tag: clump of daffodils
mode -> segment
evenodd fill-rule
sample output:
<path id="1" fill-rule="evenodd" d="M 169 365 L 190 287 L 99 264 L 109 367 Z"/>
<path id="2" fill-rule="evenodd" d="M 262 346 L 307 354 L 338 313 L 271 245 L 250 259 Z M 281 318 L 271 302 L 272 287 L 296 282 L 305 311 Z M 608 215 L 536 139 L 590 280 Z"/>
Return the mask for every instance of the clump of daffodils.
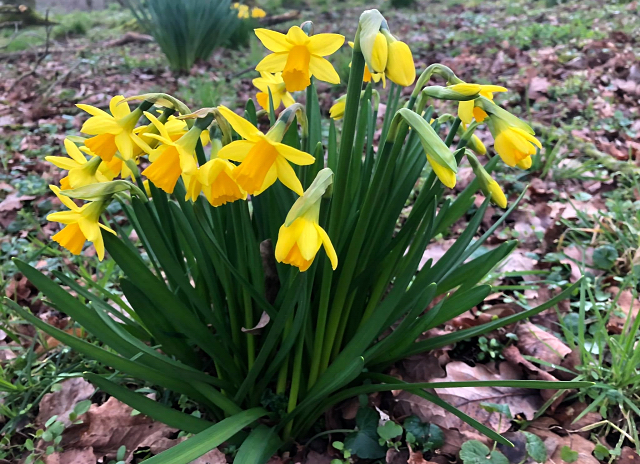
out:
<path id="1" fill-rule="evenodd" d="M 329 195 L 333 174 L 328 168 L 318 170 L 315 180 L 305 189 L 298 175 L 306 166 L 324 164 L 324 158 L 318 159 L 317 147 L 295 147 L 285 142 L 285 135 L 297 119 L 306 140 L 305 108 L 296 101 L 296 93 L 308 89 L 314 79 L 338 86 L 341 79 L 328 58 L 346 44 L 344 35 L 334 33 L 312 34 L 308 22 L 282 33 L 263 28 L 255 29 L 256 36 L 269 52 L 256 66 L 259 76 L 254 79 L 257 103 L 266 111 L 285 109 L 266 132 L 259 130 L 255 123 L 239 115 L 237 109 L 220 106 L 191 112 L 175 98 L 162 94 L 147 94 L 133 110 L 128 103 L 134 99 L 119 95 L 110 99 L 109 112 L 83 103 L 77 107 L 90 115 L 80 130 L 87 136 L 81 144 L 76 138 L 63 141 L 67 156 L 51 156 L 46 159 L 66 173 L 52 190 L 68 210 L 51 214 L 48 218 L 65 226 L 51 238 L 74 254 L 79 254 L 87 241 L 94 245 L 100 260 L 104 255 L 102 233 L 116 233 L 101 221 L 109 203 L 117 194 L 110 186 L 116 178 L 129 179 L 145 186 L 146 195 L 152 199 L 154 191 L 173 195 L 179 183 L 187 201 L 206 202 L 216 208 L 233 202 L 251 200 L 279 182 L 298 197 L 279 232 L 275 252 L 276 261 L 296 266 L 302 273 L 311 266 L 323 246 L 334 270 L 339 263 L 330 237 L 320 222 L 321 198 Z M 440 65 L 431 65 L 419 78 L 410 100 L 393 117 L 385 143 L 392 143 L 410 128 L 414 130 L 435 175 L 448 188 L 454 188 L 459 164 L 465 155 L 479 181 L 480 188 L 498 207 L 507 208 L 507 197 L 476 156 L 487 154 L 487 148 L 473 132 L 479 124 L 486 124 L 494 138 L 494 150 L 507 165 L 526 169 L 532 165 L 531 158 L 541 146 L 531 127 L 492 101 L 495 93 L 508 91 L 505 87 L 462 82 L 450 69 Z M 359 66 L 365 85 L 386 87 L 387 80 L 399 87 L 412 86 L 416 80 L 416 70 L 410 46 L 392 34 L 386 19 L 375 9 L 362 13 L 354 41 L 348 43 L 353 49 L 353 66 Z M 454 153 L 440 137 L 435 127 L 445 119 L 429 120 L 422 113 L 427 98 L 458 101 L 458 115 L 453 124 L 469 149 Z M 335 120 L 357 113 L 358 98 L 351 100 L 344 94 L 331 107 L 329 116 Z M 234 3 L 239 18 L 260 18 L 266 14 L 260 8 Z M 433 74 L 446 79 L 446 86 L 425 86 Z M 376 109 L 379 101 L 379 94 L 373 89 Z M 89 200 L 81 205 L 70 198 Z"/>

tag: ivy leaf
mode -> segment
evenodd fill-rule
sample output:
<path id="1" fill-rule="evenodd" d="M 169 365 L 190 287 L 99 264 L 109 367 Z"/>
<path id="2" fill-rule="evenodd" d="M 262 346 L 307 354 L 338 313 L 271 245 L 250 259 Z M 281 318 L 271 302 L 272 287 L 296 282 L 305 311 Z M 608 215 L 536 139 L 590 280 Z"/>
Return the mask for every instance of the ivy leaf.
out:
<path id="1" fill-rule="evenodd" d="M 614 246 L 608 244 L 599 247 L 594 250 L 593 255 L 593 262 L 596 267 L 606 270 L 611 268 L 619 256 L 618 252 Z"/>
<path id="2" fill-rule="evenodd" d="M 576 462 L 579 456 L 579 452 L 573 450 L 568 446 L 566 445 L 561 448 L 561 459 L 567 463 L 572 464 L 570 463 Z"/>
<path id="3" fill-rule="evenodd" d="M 611 454 L 609 450 L 603 445 L 599 443 L 595 446 L 593 453 L 597 459 L 602 461 L 608 458 Z"/>
<path id="4" fill-rule="evenodd" d="M 530 457 L 535 461 L 539 463 L 543 463 L 547 461 L 547 451 L 544 443 L 541 438 L 534 434 L 527 432 L 523 432 L 526 438 L 526 449 Z"/>
<path id="5" fill-rule="evenodd" d="M 414 442 L 422 445 L 424 450 L 432 450 L 441 448 L 444 443 L 444 435 L 441 429 L 436 425 L 422 422 L 417 416 L 413 415 L 406 418 L 403 425 L 406 432 L 414 437 Z"/>
<path id="6" fill-rule="evenodd" d="M 460 458 L 464 464 L 509 464 L 509 460 L 499 451 L 492 451 L 485 445 L 479 441 L 475 440 L 470 440 L 462 445 L 460 453 Z"/>
<path id="7" fill-rule="evenodd" d="M 403 429 L 401 426 L 390 420 L 382 426 L 377 427 L 377 432 L 380 437 L 385 441 L 390 441 L 399 436 L 403 434 Z"/>
<path id="8" fill-rule="evenodd" d="M 377 432 L 379 417 L 378 413 L 373 409 L 364 407 L 360 407 L 356 415 L 356 423 L 358 430 L 346 436 L 344 443 L 344 447 L 360 458 L 365 459 L 380 459 L 386 455 L 386 447 L 381 446 L 378 441 L 378 432 Z"/>

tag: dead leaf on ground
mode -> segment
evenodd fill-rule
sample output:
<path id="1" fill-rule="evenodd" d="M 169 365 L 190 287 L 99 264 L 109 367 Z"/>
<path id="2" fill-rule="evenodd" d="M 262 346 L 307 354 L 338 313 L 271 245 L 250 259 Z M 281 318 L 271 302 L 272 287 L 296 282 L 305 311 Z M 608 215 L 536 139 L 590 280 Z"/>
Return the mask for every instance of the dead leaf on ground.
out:
<path id="1" fill-rule="evenodd" d="M 567 446 L 578 453 L 578 458 L 576 462 L 580 464 L 601 464 L 592 454 L 596 444 L 577 434 L 569 434 L 566 436 L 560 436 L 554 433 L 548 428 L 549 422 L 549 418 L 542 418 L 543 420 L 534 421 L 527 429 L 527 431 L 538 435 L 544 442 L 547 449 L 548 459 L 545 464 L 559 464 L 564 462 L 561 458 L 561 451 L 564 446 Z"/>
<path id="2" fill-rule="evenodd" d="M 523 354 L 531 356 L 553 365 L 559 365 L 566 356 L 571 353 L 571 349 L 553 334 L 546 331 L 528 321 L 518 324 L 516 333 L 518 337 L 517 346 Z M 554 368 L 552 367 L 541 365 L 540 369 L 551 372 Z"/>
<path id="3" fill-rule="evenodd" d="M 621 455 L 615 462 L 618 464 L 636 464 L 640 463 L 640 457 L 636 451 L 634 451 L 631 447 L 626 446 L 622 448 Z"/>
<path id="4" fill-rule="evenodd" d="M 22 208 L 22 202 L 34 200 L 36 197 L 32 195 L 20 195 L 16 193 L 12 193 L 7 196 L 4 200 L 0 202 L 0 212 L 18 210 Z"/>
<path id="5" fill-rule="evenodd" d="M 637 317 L 640 310 L 640 301 L 634 297 L 631 290 L 625 290 L 621 293 L 619 287 L 612 287 L 608 290 L 615 297 L 620 293 L 617 304 L 621 312 L 627 316 L 623 317 L 619 316 L 614 313 L 612 314 L 607 323 L 607 329 L 612 333 L 621 334 L 624 328 L 626 321 L 631 314 L 632 319 L 630 323 Z"/>
<path id="6" fill-rule="evenodd" d="M 44 457 L 44 464 L 96 464 L 96 457 L 91 447 L 88 448 L 74 449 L 57 453 L 57 452 Z"/>
<path id="7" fill-rule="evenodd" d="M 531 420 L 543 403 L 539 391 L 524 388 L 490 387 L 467 387 L 465 388 L 438 388 L 435 393 L 443 400 L 484 424 L 500 432 L 506 432 L 510 426 L 509 421 L 500 420 L 500 415 L 496 413 L 489 413 L 480 407 L 481 403 L 489 402 L 508 405 L 513 415 L 521 414 Z M 424 422 L 431 422 L 447 429 L 471 430 L 470 426 L 457 417 L 452 415 L 441 408 L 421 398 L 406 392 L 401 392 L 396 398 L 398 404 L 405 414 L 417 414 Z M 438 380 L 442 382 L 515 379 L 522 376 L 505 362 L 500 365 L 500 372 L 496 372 L 484 365 L 479 365 L 472 367 L 462 362 L 451 362 L 446 367 L 447 377 Z"/>
<path id="8" fill-rule="evenodd" d="M 41 426 L 45 424 L 48 419 L 55 415 L 58 415 L 58 420 L 68 426 L 72 423 L 68 416 L 73 410 L 74 407 L 78 402 L 89 399 L 95 391 L 95 387 L 82 378 L 73 378 L 65 381 L 60 384 L 61 387 L 59 391 L 45 394 L 40 402 L 38 415 L 35 420 L 36 424 Z"/>
<path id="9" fill-rule="evenodd" d="M 560 424 L 564 428 L 569 431 L 576 431 L 598 422 L 602 420 L 602 416 L 598 412 L 594 411 L 589 412 L 579 420 L 574 423 L 574 420 L 589 406 L 585 403 L 575 402 L 569 405 L 563 405 L 557 409 L 553 416 Z M 576 432 L 588 439 L 591 432 L 589 430 L 584 432 Z"/>

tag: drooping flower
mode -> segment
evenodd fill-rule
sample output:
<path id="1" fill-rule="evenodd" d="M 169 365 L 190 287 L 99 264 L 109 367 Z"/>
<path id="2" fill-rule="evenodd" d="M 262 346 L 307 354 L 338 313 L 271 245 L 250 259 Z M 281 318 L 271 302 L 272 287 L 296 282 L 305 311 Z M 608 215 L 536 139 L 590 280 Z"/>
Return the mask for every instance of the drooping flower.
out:
<path id="1" fill-rule="evenodd" d="M 491 177 L 473 154 L 467 151 L 465 153 L 476 177 L 485 196 L 490 196 L 492 202 L 503 209 L 507 207 L 507 199 L 499 184 Z"/>
<path id="2" fill-rule="evenodd" d="M 111 114 L 89 105 L 81 104 L 75 105 L 92 116 L 83 125 L 80 131 L 93 136 L 85 141 L 85 145 L 94 153 L 102 158 L 105 162 L 110 162 L 117 150 L 125 161 L 134 158 L 134 145 L 132 134 L 136 124 L 142 113 L 140 106 L 131 112 L 127 102 L 123 102 L 125 96 L 119 95 L 113 97 L 110 102 L 110 108 Z"/>
<path id="3" fill-rule="evenodd" d="M 344 115 L 346 104 L 346 94 L 338 98 L 334 103 L 330 109 L 330 117 L 335 120 L 341 119 Z"/>
<path id="4" fill-rule="evenodd" d="M 69 171 L 67 176 L 61 179 L 61 184 L 62 190 L 73 189 L 95 183 L 110 181 L 99 169 L 103 160 L 89 152 L 92 157 L 88 162 L 85 156 L 77 146 L 70 139 L 64 139 L 64 145 L 67 153 L 70 157 L 54 156 L 47 156 L 45 159 L 61 169 Z"/>
<path id="5" fill-rule="evenodd" d="M 493 100 L 493 93 L 498 92 L 506 92 L 509 90 L 504 87 L 495 85 L 484 85 L 469 83 L 459 83 L 446 87 L 449 89 L 465 95 L 473 95 L 478 94 L 490 100 Z M 487 113 L 481 108 L 474 105 L 474 100 L 459 101 L 458 115 L 463 123 L 466 125 L 470 124 L 474 118 L 479 122 L 483 122 L 487 115 Z"/>
<path id="6" fill-rule="evenodd" d="M 336 52 L 344 43 L 344 36 L 337 34 L 319 34 L 308 37 L 299 26 L 292 26 L 286 35 L 281 33 L 265 29 L 256 29 L 255 33 L 264 46 L 274 53 L 267 56 L 255 67 L 258 72 L 282 72 L 282 77 L 285 83 L 287 91 L 291 92 L 303 90 L 310 85 L 310 79 L 313 75 L 319 80 L 339 85 L 341 79 L 329 61 L 323 58 Z"/>
<path id="7" fill-rule="evenodd" d="M 301 273 L 308 270 L 321 246 L 324 245 L 325 251 L 330 260 L 332 268 L 336 270 L 338 263 L 338 258 L 329 236 L 319 224 L 319 214 L 322 196 L 332 180 L 332 171 L 327 168 L 320 171 L 314 181 L 304 194 L 295 202 L 279 232 L 275 252 L 276 261 L 298 267 Z"/>
<path id="8" fill-rule="evenodd" d="M 269 109 L 269 91 L 270 89 L 274 109 L 278 109 L 283 102 L 286 108 L 295 103 L 295 101 L 289 92 L 287 91 L 286 86 L 282 78 L 282 73 L 277 73 L 273 74 L 265 72 L 261 72 L 261 77 L 253 79 L 253 84 L 260 92 L 257 93 L 256 98 L 261 107 L 268 111 Z"/>
<path id="9" fill-rule="evenodd" d="M 385 73 L 389 80 L 401 86 L 407 87 L 414 83 L 416 76 L 416 71 L 412 53 L 408 45 L 394 37 L 388 30 L 382 30 L 388 44 L 388 56 Z"/>
<path id="10" fill-rule="evenodd" d="M 200 167 L 195 175 L 190 176 L 189 182 L 185 182 L 188 186 L 186 199 L 195 201 L 202 191 L 211 205 L 215 207 L 238 200 L 247 198 L 247 194 L 238 184 L 234 178 L 233 171 L 237 167 L 233 164 L 225 159 L 215 158 L 210 160 Z"/>
<path id="11" fill-rule="evenodd" d="M 101 229 L 105 230 L 115 235 L 113 230 L 99 222 L 100 216 L 106 207 L 106 201 L 95 201 L 89 202 L 80 207 L 75 204 L 69 197 L 61 194 L 58 187 L 51 185 L 51 189 L 63 204 L 69 208 L 69 211 L 63 211 L 50 214 L 47 216 L 47 220 L 61 223 L 65 225 L 63 229 L 50 238 L 71 252 L 76 255 L 80 254 L 86 241 L 92 242 L 96 250 L 99 261 L 104 258 L 104 244 Z"/>
<path id="12" fill-rule="evenodd" d="M 307 165 L 315 163 L 315 158 L 311 155 L 281 143 L 284 133 L 277 124 L 265 135 L 252 124 L 239 116 L 224 106 L 218 106 L 220 112 L 233 128 L 244 140 L 235 141 L 223 147 L 218 154 L 219 158 L 231 160 L 242 163 L 233 170 L 233 176 L 241 188 L 251 195 L 257 195 L 273 184 L 278 179 L 286 186 L 301 196 L 303 192 L 301 184 L 289 162 L 299 165 Z"/>
<path id="13" fill-rule="evenodd" d="M 363 82 L 367 83 L 372 81 L 376 83 L 383 81 L 383 88 L 386 88 L 386 77 L 384 71 L 380 72 L 376 72 L 372 73 L 369 68 L 368 64 L 365 63 L 363 77 Z M 354 46 L 354 42 L 352 41 L 347 42 L 352 49 Z M 351 62 L 348 66 L 351 67 Z M 385 42 L 385 48 L 386 46 L 386 40 Z M 386 62 L 385 65 L 386 67 Z"/>
<path id="14" fill-rule="evenodd" d="M 200 136 L 203 129 L 199 128 L 196 123 L 189 131 L 174 141 L 165 127 L 156 117 L 149 113 L 144 113 L 158 130 L 159 134 L 147 134 L 147 136 L 156 139 L 162 143 L 155 148 L 151 147 L 139 137 L 134 134 L 134 141 L 148 154 L 151 165 L 142 172 L 154 185 L 168 193 L 172 193 L 181 174 L 191 175 L 195 173 L 197 168 L 195 149 Z"/>

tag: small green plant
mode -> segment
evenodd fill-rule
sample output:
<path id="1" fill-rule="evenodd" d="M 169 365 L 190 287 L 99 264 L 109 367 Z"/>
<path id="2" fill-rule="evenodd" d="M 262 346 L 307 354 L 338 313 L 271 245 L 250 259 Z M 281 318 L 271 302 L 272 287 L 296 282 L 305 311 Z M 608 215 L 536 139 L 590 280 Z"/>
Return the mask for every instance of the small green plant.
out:
<path id="1" fill-rule="evenodd" d="M 215 49 L 223 45 L 234 31 L 238 24 L 237 11 L 230 8 L 229 0 L 214 1 L 208 0 L 186 0 L 177 2 L 170 0 L 155 0 L 151 1 L 137 0 L 124 0 L 143 29 L 153 36 L 167 58 L 172 69 L 179 71 L 188 71 L 197 60 L 206 60 Z"/>
<path id="2" fill-rule="evenodd" d="M 330 464 L 350 464 L 352 461 L 352 455 L 351 451 L 345 447 L 344 443 L 340 441 L 335 441 L 331 444 L 336 450 L 340 451 L 342 455 L 342 459 L 332 459 Z"/>
<path id="3" fill-rule="evenodd" d="M 432 451 L 441 448 L 444 443 L 444 434 L 438 425 L 422 422 L 417 416 L 413 415 L 406 418 L 403 424 L 403 427 L 405 431 L 405 440 L 407 444 L 412 446 L 413 449 L 419 449 L 423 451 Z"/>

